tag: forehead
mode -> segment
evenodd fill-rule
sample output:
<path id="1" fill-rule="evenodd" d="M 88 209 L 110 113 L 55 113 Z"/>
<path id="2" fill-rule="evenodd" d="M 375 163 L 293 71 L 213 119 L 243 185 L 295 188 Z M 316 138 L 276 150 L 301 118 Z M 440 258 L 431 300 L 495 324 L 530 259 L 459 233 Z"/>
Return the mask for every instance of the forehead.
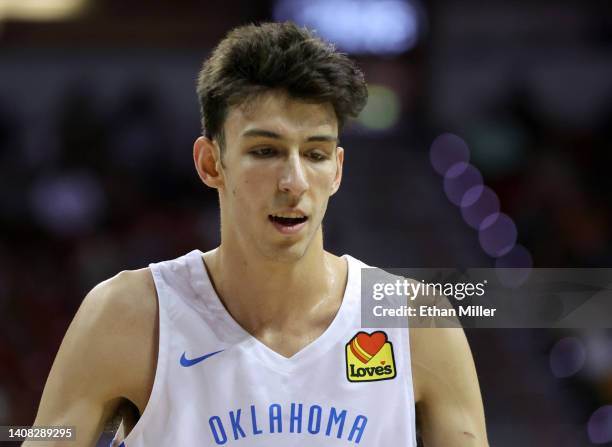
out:
<path id="1" fill-rule="evenodd" d="M 231 107 L 227 116 L 224 127 L 227 140 L 236 140 L 245 132 L 252 129 L 263 129 L 271 131 L 288 138 L 297 137 L 305 137 L 314 133 L 322 133 L 337 136 L 337 120 L 333 106 L 329 103 L 309 103 L 298 99 L 292 98 L 282 91 L 269 91 L 261 94 L 237 106 Z"/>

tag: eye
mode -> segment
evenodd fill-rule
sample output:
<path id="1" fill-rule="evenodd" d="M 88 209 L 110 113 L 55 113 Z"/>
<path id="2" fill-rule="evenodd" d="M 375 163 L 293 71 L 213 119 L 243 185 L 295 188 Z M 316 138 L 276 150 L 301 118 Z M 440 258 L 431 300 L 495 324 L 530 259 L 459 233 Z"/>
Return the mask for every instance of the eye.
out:
<path id="1" fill-rule="evenodd" d="M 308 156 L 311 160 L 316 161 L 323 161 L 327 159 L 328 158 L 327 155 L 319 152 L 314 151 L 309 153 L 308 152 Z"/>
<path id="2" fill-rule="evenodd" d="M 267 158 L 275 155 L 277 152 L 274 148 L 268 147 L 261 147 L 250 151 L 249 153 L 258 158 Z"/>

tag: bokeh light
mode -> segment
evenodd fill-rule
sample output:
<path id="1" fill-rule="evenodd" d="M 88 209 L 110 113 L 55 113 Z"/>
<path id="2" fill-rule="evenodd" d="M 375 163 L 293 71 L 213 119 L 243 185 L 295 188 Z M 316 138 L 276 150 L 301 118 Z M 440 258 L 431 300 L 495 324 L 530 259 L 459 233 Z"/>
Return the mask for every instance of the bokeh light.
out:
<path id="1" fill-rule="evenodd" d="M 521 286 L 529 277 L 531 273 L 533 265 L 533 260 L 530 252 L 523 246 L 517 243 L 509 252 L 495 260 L 496 275 L 503 286 L 514 288 Z"/>
<path id="2" fill-rule="evenodd" d="M 496 213 L 484 219 L 479 232 L 479 241 L 481 246 L 486 253 L 491 256 L 497 258 L 510 252 L 517 240 L 517 229 L 512 219 L 504 213 Z"/>
<path id="3" fill-rule="evenodd" d="M 404 52 L 415 46 L 425 26 L 425 15 L 422 8 L 413 0 L 383 0 L 379 1 L 363 0 L 278 0 L 274 9 L 274 17 L 276 21 L 290 20 L 316 30 L 324 38 L 334 43 L 342 50 L 355 54 L 396 54 Z"/>
<path id="4" fill-rule="evenodd" d="M 33 186 L 30 192 L 30 206 L 33 214 L 41 226 L 58 235 L 67 235 L 78 234 L 94 228 L 106 205 L 106 199 L 101 186 L 94 176 L 86 172 L 78 172 L 59 176 L 43 177 Z"/>
<path id="5" fill-rule="evenodd" d="M 84 11 L 87 5 L 87 0 L 47 0 L 43 1 L 37 0 L 0 0 L 0 21 L 7 19 L 12 19 L 34 21 L 48 21 L 65 19 L 76 16 Z"/>
<path id="6" fill-rule="evenodd" d="M 365 107 L 359 116 L 358 121 L 366 128 L 372 130 L 385 130 L 394 126 L 398 121 L 400 114 L 400 102 L 396 93 L 391 89 L 382 85 L 372 84 L 368 86 L 369 99 Z"/>
<path id="7" fill-rule="evenodd" d="M 495 192 L 484 184 L 481 172 L 468 162 L 470 158 L 470 150 L 464 140 L 458 136 L 450 133 L 444 133 L 434 140 L 430 148 L 430 161 L 435 171 L 444 176 L 444 192 L 450 201 L 461 208 L 462 217 L 467 224 L 473 228 L 479 230 L 479 241 L 482 248 L 491 257 L 498 258 L 506 256 L 506 258 L 496 263 L 496 267 L 506 271 L 499 271 L 498 276 L 503 285 L 515 287 L 521 284 L 528 278 L 532 264 L 531 254 L 523 247 L 515 247 L 518 233 L 514 221 L 508 216 L 500 212 L 500 202 Z"/>
<path id="8" fill-rule="evenodd" d="M 558 341 L 553 347 L 550 354 L 550 367 L 554 376 L 558 378 L 565 378 L 573 376 L 583 368 L 586 360 L 586 350 L 582 341 L 575 337 L 567 337 Z"/>
<path id="9" fill-rule="evenodd" d="M 461 201 L 461 211 L 464 221 L 474 229 L 479 229 L 484 219 L 489 216 L 499 212 L 500 208 L 499 200 L 495 192 L 490 188 L 484 185 L 478 184 L 469 189 L 464 195 Z"/>
<path id="10" fill-rule="evenodd" d="M 430 161 L 435 171 L 440 175 L 444 176 L 450 167 L 462 162 L 467 163 L 470 159 L 470 151 L 465 141 L 456 135 L 450 133 L 446 133 L 437 137 L 433 142 L 430 148 Z"/>
<path id="11" fill-rule="evenodd" d="M 449 200 L 455 205 L 460 206 L 467 192 L 476 186 L 482 185 L 482 176 L 478 170 L 470 164 L 463 162 L 459 162 L 449 168 L 444 177 L 444 190 Z"/>
<path id="12" fill-rule="evenodd" d="M 470 133 L 471 152 L 474 161 L 486 175 L 499 178 L 519 170 L 529 143 L 520 124 L 515 121 L 502 118 L 488 119 L 475 126 Z"/>
<path id="13" fill-rule="evenodd" d="M 612 405 L 606 405 L 601 407 L 594 412 L 589 419 L 587 429 L 589 438 L 592 443 L 601 444 L 612 442 Z"/>

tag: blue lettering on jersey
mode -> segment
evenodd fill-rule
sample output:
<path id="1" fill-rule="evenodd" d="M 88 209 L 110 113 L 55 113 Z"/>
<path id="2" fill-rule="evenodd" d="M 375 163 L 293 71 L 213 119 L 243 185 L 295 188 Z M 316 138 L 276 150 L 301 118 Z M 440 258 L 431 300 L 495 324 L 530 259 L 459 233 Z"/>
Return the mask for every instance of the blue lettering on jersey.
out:
<path id="1" fill-rule="evenodd" d="M 256 413 L 256 409 L 254 405 L 251 405 L 251 415 L 253 431 L 253 434 L 256 435 L 263 433 L 264 432 L 257 427 Z"/>
<path id="2" fill-rule="evenodd" d="M 344 425 L 347 413 L 347 410 L 343 410 L 338 414 L 335 407 L 331 407 L 330 413 L 326 430 L 326 436 L 331 436 L 332 425 L 339 424 L 336 434 L 336 438 L 341 439 Z"/>
<path id="3" fill-rule="evenodd" d="M 214 416 L 209 419 L 209 425 L 216 443 L 216 444 L 221 445 L 225 444 L 227 441 L 227 437 L 224 429 L 223 424 L 219 416 Z"/>
<path id="4" fill-rule="evenodd" d="M 326 408 L 316 404 L 306 407 L 301 403 L 291 403 L 289 412 L 284 413 L 281 405 L 277 403 L 272 403 L 267 408 L 259 410 L 255 405 L 250 405 L 250 426 L 248 426 L 248 418 L 241 424 L 241 417 L 242 409 L 229 410 L 226 418 L 216 415 L 209 418 L 209 423 L 212 437 L 217 445 L 223 445 L 228 442 L 229 426 L 235 442 L 247 438 L 251 435 L 261 435 L 267 427 L 266 434 L 283 433 L 283 418 L 289 418 L 285 422 L 285 430 L 289 424 L 289 433 L 304 436 L 334 436 L 338 439 L 345 439 L 349 443 L 360 444 L 369 419 L 364 415 L 351 416 L 347 409 L 338 409 L 334 407 Z M 264 430 L 258 426 L 257 418 L 263 414 Z M 302 425 L 306 427 L 307 433 L 302 434 Z M 345 423 L 349 426 L 350 430 L 344 430 Z M 268 422 L 264 423 L 267 415 Z M 228 430 L 225 429 L 224 420 Z"/>
<path id="5" fill-rule="evenodd" d="M 321 413 L 322 409 L 319 405 L 314 405 L 310 408 L 308 424 L 308 429 L 309 433 L 313 434 L 317 434 L 319 432 L 321 423 Z"/>
<path id="6" fill-rule="evenodd" d="M 280 404 L 272 404 L 269 408 L 269 415 L 270 433 L 274 433 L 277 432 L 282 433 L 282 412 Z M 276 431 L 275 428 L 275 423 L 276 425 Z"/>
<path id="7" fill-rule="evenodd" d="M 302 411 L 303 404 L 299 404 L 291 403 L 290 431 L 292 433 L 301 433 Z M 297 406 L 298 412 L 296 415 L 295 410 Z M 297 425 L 297 429 L 295 429 L 295 425 Z"/>
<path id="8" fill-rule="evenodd" d="M 354 422 L 348 438 L 349 441 L 352 441 L 355 436 L 355 443 L 359 443 L 363 434 L 363 430 L 364 430 L 367 423 L 367 417 L 360 415 L 358 415 Z"/>
<path id="9" fill-rule="evenodd" d="M 231 424 L 234 436 L 235 441 L 239 438 L 239 434 L 242 438 L 246 437 L 246 435 L 244 431 L 240 425 L 240 417 L 241 411 L 239 408 L 235 413 L 232 411 L 229 412 Z"/>

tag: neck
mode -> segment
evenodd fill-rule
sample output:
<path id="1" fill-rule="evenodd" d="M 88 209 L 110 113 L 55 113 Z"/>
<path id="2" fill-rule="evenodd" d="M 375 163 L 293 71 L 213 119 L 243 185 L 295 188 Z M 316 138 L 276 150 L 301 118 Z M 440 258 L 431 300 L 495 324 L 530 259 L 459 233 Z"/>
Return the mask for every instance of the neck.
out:
<path id="1" fill-rule="evenodd" d="M 330 308 L 337 310 L 342 298 L 345 282 L 345 265 L 343 260 L 323 250 L 321 230 L 300 259 L 288 261 L 267 258 L 252 252 L 247 252 L 229 243 L 223 243 L 216 249 L 205 255 L 205 261 L 217 293 L 233 318 L 252 334 L 269 329 L 281 329 L 290 325 L 294 328 L 297 321 L 304 321 L 311 317 L 315 319 L 321 314 L 327 314 Z"/>

